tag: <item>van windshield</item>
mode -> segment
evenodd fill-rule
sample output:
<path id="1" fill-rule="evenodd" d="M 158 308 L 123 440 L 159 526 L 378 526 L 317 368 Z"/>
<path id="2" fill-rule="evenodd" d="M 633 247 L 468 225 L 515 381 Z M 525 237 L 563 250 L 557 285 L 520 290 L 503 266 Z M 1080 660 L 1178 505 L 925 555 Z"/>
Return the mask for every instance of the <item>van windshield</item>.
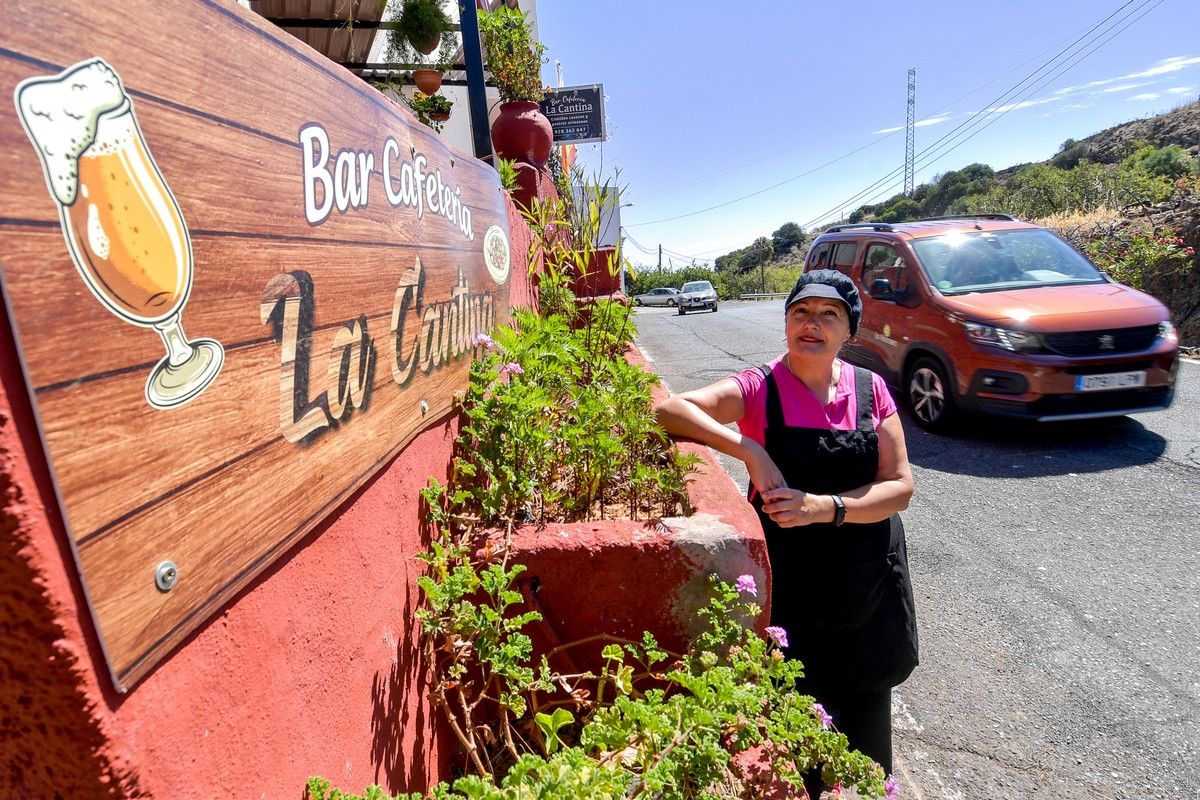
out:
<path id="1" fill-rule="evenodd" d="M 1053 233 L 1043 229 L 957 233 L 912 240 L 911 245 L 934 288 L 947 295 L 1069 284 L 1103 283 L 1107 280 L 1090 262 Z"/>

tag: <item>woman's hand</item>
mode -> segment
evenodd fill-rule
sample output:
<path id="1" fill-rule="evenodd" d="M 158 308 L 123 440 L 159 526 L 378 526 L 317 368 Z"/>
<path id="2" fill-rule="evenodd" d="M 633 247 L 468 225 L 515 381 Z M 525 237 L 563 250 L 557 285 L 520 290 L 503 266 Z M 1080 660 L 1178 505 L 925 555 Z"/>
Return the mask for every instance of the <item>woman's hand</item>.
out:
<path id="1" fill-rule="evenodd" d="M 757 491 L 765 496 L 766 491 L 781 488 L 786 488 L 786 482 L 781 472 L 764 448 L 756 443 L 746 439 L 748 443 L 753 446 L 751 452 L 745 461 L 751 482 Z"/>
<path id="2" fill-rule="evenodd" d="M 816 523 L 833 522 L 832 500 L 829 496 L 810 494 L 800 490 L 783 487 L 769 490 L 761 493 L 764 501 L 763 510 L 780 528 L 797 527 Z"/>

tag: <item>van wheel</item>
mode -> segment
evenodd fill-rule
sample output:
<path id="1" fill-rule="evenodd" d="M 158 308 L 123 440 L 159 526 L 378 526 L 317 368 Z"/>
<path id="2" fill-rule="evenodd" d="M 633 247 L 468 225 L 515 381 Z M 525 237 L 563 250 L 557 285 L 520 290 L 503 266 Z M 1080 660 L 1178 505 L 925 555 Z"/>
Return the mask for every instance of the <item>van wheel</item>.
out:
<path id="1" fill-rule="evenodd" d="M 940 362 L 932 358 L 920 358 L 911 368 L 905 382 L 905 393 L 909 407 L 918 425 L 927 430 L 934 431 L 943 430 L 952 422 L 955 412 L 949 381 L 944 368 Z"/>
<path id="2" fill-rule="evenodd" d="M 678 315 L 685 315 L 686 311 L 685 307 L 681 306 L 679 306 L 678 311 Z"/>

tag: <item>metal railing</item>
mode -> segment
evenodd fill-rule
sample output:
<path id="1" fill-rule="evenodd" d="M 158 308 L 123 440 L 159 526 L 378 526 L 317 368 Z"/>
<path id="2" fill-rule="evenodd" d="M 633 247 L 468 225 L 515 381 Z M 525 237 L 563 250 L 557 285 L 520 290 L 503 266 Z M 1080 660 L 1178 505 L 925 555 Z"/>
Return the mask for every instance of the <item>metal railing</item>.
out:
<path id="1" fill-rule="evenodd" d="M 782 299 L 787 297 L 789 293 L 783 292 L 785 293 L 744 293 L 739 295 L 739 300 L 761 300 Z"/>

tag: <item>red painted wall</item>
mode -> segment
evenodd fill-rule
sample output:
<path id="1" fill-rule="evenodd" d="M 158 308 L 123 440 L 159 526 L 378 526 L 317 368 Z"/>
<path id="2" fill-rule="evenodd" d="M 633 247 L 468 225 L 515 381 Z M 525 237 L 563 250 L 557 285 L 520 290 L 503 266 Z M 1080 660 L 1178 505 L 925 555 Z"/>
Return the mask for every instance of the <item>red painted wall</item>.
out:
<path id="1" fill-rule="evenodd" d="M 0 524 L 0 730 L 0 797 L 83 798 L 127 795 L 167 798 L 208 797 L 298 797 L 309 774 L 322 774 L 347 789 L 378 782 L 394 790 L 423 788 L 440 773 L 442 747 L 422 691 L 423 671 L 411 618 L 419 598 L 414 578 L 422 565 L 411 556 L 423 547 L 417 511 L 418 493 L 431 473 L 443 479 L 458 424 L 445 418 L 426 431 L 334 515 L 211 620 L 126 696 L 115 693 L 74 571 L 6 319 L 0 325 L 0 486 L 5 494 Z"/>

